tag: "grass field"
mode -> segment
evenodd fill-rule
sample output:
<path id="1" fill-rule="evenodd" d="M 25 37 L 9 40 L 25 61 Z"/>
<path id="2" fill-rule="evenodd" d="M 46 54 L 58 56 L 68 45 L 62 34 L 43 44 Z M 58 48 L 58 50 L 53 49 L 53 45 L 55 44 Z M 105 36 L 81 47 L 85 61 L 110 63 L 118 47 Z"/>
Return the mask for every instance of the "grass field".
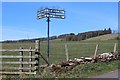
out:
<path id="1" fill-rule="evenodd" d="M 98 54 L 104 52 L 109 52 L 113 51 L 114 45 L 114 43 L 118 43 L 118 41 L 116 40 L 112 40 L 96 41 L 77 41 L 69 42 L 57 40 L 53 40 L 55 41 L 50 41 L 50 58 L 49 60 L 51 64 L 54 63 L 58 63 L 66 60 L 65 52 L 65 48 L 64 47 L 66 43 L 68 45 L 68 49 L 69 57 L 70 59 L 74 59 L 75 57 L 78 58 L 82 56 L 93 56 L 95 51 L 96 44 L 99 44 L 99 47 Z M 28 75 L 24 75 L 24 77 L 40 77 L 44 78 L 46 77 L 51 78 L 58 77 L 62 78 L 67 77 L 71 78 L 80 77 L 88 77 L 105 72 L 107 72 L 118 68 L 118 65 L 119 61 L 112 61 L 114 62 L 106 63 L 102 63 L 90 64 L 82 65 L 78 66 L 71 71 L 55 74 L 54 74 L 50 72 L 46 72 L 43 70 L 42 72 L 41 69 L 37 75 L 34 75 L 30 76 Z M 19 43 L 3 43 L 2 46 L 3 49 L 19 49 L 19 47 L 28 48 L 31 46 L 33 49 L 35 45 L 34 43 L 21 43 L 17 42 Z M 44 57 L 46 57 L 47 49 L 47 45 L 46 41 L 40 43 L 40 51 Z M 6 54 L 14 55 L 12 54 L 16 55 L 20 53 L 18 52 L 19 53 L 12 52 L 14 53 L 6 52 L 8 53 L 3 53 L 3 55 L 5 54 L 8 55 Z M 41 57 L 40 59 L 40 64 L 45 64 L 45 63 L 42 59 Z M 8 76 L 6 77 L 11 77 L 14 75 L 10 75 Z M 4 62 L 7 59 L 3 59 Z M 10 60 L 13 61 L 17 59 L 15 59 Z M 3 75 L 5 78 L 6 76 L 7 75 Z M 18 65 L 13 65 L 16 66 Z M 17 75 L 16 77 L 18 77 Z"/>
<path id="2" fill-rule="evenodd" d="M 86 40 L 84 41 L 92 41 L 95 40 L 93 41 L 98 40 L 112 40 L 117 39 L 118 35 L 119 34 L 106 34 L 108 35 L 103 35 L 96 37 L 89 38 Z"/>
<path id="3" fill-rule="evenodd" d="M 77 41 L 71 42 L 59 41 L 55 42 L 57 41 L 51 41 L 50 44 L 50 63 L 55 63 L 62 62 L 60 61 L 66 60 L 65 51 L 65 44 L 69 45 L 68 46 L 68 48 L 69 58 L 72 59 L 76 57 L 78 57 L 78 58 L 82 56 L 93 56 L 95 51 L 96 44 L 99 44 L 99 48 L 98 53 L 106 52 L 110 52 L 113 51 L 114 45 L 114 43 L 118 43 L 117 40 L 110 40 L 108 41 Z M 33 49 L 35 45 L 34 43 L 3 43 L 2 46 L 3 49 L 19 49 L 19 47 L 22 47 L 27 49 L 28 48 L 29 50 L 30 45 Z M 40 52 L 44 55 L 42 56 L 46 57 L 47 51 L 47 43 L 45 42 L 41 42 L 40 45 Z M 17 54 L 14 52 L 13 51 L 12 56 L 13 54 L 15 55 L 19 54 L 18 52 Z M 4 53 L 7 54 L 11 54 L 10 52 L 6 52 L 8 53 Z M 43 63 L 43 61 L 40 62 Z"/>

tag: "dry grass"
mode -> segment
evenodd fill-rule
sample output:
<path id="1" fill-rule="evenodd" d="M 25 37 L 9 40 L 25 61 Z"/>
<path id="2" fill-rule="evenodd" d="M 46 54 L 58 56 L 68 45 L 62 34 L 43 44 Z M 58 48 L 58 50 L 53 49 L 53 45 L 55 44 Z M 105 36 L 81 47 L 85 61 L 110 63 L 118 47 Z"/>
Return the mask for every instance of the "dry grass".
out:
<path id="1" fill-rule="evenodd" d="M 90 38 L 84 41 L 92 41 L 95 40 L 93 41 L 98 40 L 113 40 L 117 39 L 118 35 L 119 34 L 106 34 L 108 35 L 104 35 L 96 37 Z"/>

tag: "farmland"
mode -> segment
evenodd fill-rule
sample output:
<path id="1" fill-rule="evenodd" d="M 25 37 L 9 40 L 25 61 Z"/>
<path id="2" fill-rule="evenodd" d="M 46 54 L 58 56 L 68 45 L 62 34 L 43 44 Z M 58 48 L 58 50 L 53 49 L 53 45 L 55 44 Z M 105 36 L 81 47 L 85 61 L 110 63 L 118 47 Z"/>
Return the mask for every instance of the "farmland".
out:
<path id="1" fill-rule="evenodd" d="M 92 41 L 95 40 L 93 41 L 98 40 L 108 40 L 117 39 L 118 35 L 119 34 L 109 34 L 100 36 L 96 37 L 93 37 L 86 40 L 87 41 Z"/>
<path id="2" fill-rule="evenodd" d="M 80 58 L 82 56 L 93 56 L 95 51 L 96 44 L 99 44 L 98 54 L 105 52 L 112 52 L 114 47 L 114 43 L 118 43 L 118 41 L 116 40 L 106 40 L 96 41 L 98 40 L 94 41 L 65 41 L 57 40 L 54 40 L 50 41 L 50 60 L 49 58 L 50 64 L 57 63 L 61 62 L 66 60 L 65 51 L 65 44 L 69 45 L 68 46 L 69 59 Z M 52 73 L 48 71 L 48 72 L 44 70 L 39 70 L 38 74 L 34 76 L 33 74 L 32 76 L 26 75 L 28 76 L 23 75 L 23 77 L 37 77 L 46 78 L 44 77 L 52 78 L 56 77 L 65 78 L 63 77 L 69 78 L 73 78 L 80 77 L 78 78 L 84 77 L 88 77 L 98 74 L 106 72 L 117 69 L 118 67 L 118 65 L 119 61 L 111 61 L 113 62 L 105 63 L 97 63 L 93 64 L 95 63 L 87 64 L 82 64 L 74 68 L 73 70 L 65 72 L 64 71 L 60 73 Z M 2 46 L 3 49 L 19 49 L 19 47 L 28 48 L 31 46 L 33 48 L 35 47 L 34 43 L 27 42 L 23 43 L 17 42 L 19 43 L 3 43 Z M 47 45 L 46 41 L 42 41 L 40 44 L 40 51 L 45 58 L 47 53 Z M 40 65 L 42 64 L 46 64 L 42 59 L 40 56 Z M 12 75 L 8 75 L 10 76 L 3 75 L 3 77 L 12 77 Z M 8 53 L 10 52 L 4 54 L 15 54 L 15 55 L 18 53 Z M 117 47 L 118 49 L 118 44 Z M 18 77 L 17 75 L 16 77 Z"/>

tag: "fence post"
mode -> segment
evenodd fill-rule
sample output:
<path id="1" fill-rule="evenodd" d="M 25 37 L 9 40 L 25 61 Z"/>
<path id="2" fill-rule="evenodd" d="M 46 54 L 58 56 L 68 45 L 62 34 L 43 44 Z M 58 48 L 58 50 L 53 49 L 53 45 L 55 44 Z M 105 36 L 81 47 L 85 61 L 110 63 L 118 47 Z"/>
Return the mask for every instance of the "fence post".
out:
<path id="1" fill-rule="evenodd" d="M 37 40 L 35 42 L 35 50 L 36 48 L 35 55 L 35 62 L 36 62 L 35 67 L 35 71 L 36 73 L 39 68 L 39 60 L 40 48 L 40 42 L 41 41 Z"/>
<path id="2" fill-rule="evenodd" d="M 116 51 L 116 43 L 114 44 L 114 48 L 113 52 L 115 53 Z"/>
<path id="3" fill-rule="evenodd" d="M 94 55 L 94 60 L 96 57 L 96 56 L 98 49 L 98 45 L 97 43 Z"/>
<path id="4" fill-rule="evenodd" d="M 65 48 L 66 60 L 67 62 L 69 60 L 68 53 L 67 43 L 66 45 L 65 43 Z"/>
<path id="5" fill-rule="evenodd" d="M 35 41 L 35 46 L 36 52 L 39 52 L 40 50 L 40 41 L 38 40 Z"/>
<path id="6" fill-rule="evenodd" d="M 49 66 L 49 62 L 44 58 L 44 56 L 42 56 L 41 52 L 40 54 L 40 42 L 41 41 L 37 40 L 35 42 L 35 47 L 37 54 L 38 52 L 38 56 L 40 59 L 40 55 L 42 59 L 43 58 L 43 59 Z"/>
<path id="7" fill-rule="evenodd" d="M 23 63 L 22 65 L 23 59 L 23 53 L 22 49 L 24 48 L 20 47 L 20 51 L 21 50 L 19 53 L 21 57 L 22 56 L 19 60 L 21 63 L 19 65 L 19 69 L 20 67 L 19 71 L 22 72 L 23 72 L 23 68 L 22 70 L 23 66 Z"/>
<path id="8" fill-rule="evenodd" d="M 31 52 L 32 47 L 28 48 L 30 49 L 29 53 L 30 59 L 29 57 L 29 62 L 32 62 L 32 50 Z M 29 72 L 32 72 L 32 64 L 29 64 L 29 68 L 30 68 Z"/>

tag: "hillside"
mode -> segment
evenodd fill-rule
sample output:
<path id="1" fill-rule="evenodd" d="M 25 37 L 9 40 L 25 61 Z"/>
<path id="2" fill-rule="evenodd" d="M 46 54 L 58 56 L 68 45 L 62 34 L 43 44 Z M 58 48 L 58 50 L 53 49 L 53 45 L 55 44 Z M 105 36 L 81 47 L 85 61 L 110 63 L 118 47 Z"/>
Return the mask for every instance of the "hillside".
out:
<path id="1" fill-rule="evenodd" d="M 117 39 L 118 35 L 119 34 L 105 34 L 107 35 L 103 35 L 95 37 L 93 37 L 85 40 L 83 41 L 87 41 L 100 40 L 110 40 Z"/>
<path id="2" fill-rule="evenodd" d="M 66 61 L 65 48 L 65 44 L 67 44 L 68 48 L 69 59 L 74 60 L 74 58 L 79 58 L 83 56 L 93 56 L 95 51 L 96 45 L 97 44 L 99 43 L 99 53 L 108 52 L 109 52 L 113 51 L 114 43 L 118 43 L 119 42 L 117 40 L 95 41 L 87 41 L 83 42 L 77 41 L 61 41 L 58 39 L 54 40 L 53 39 L 50 43 L 50 56 L 49 60 L 50 64 L 55 64 L 60 63 L 64 61 Z M 85 78 L 90 77 L 95 75 L 105 73 L 114 70 L 118 69 L 118 65 L 120 62 L 118 60 L 114 60 L 116 61 L 113 61 L 105 63 L 101 62 L 99 63 L 81 64 L 75 67 L 71 70 L 67 71 L 61 70 L 62 71 L 57 73 L 53 72 L 49 71 L 50 70 L 44 69 L 44 70 L 40 68 L 38 72 L 38 74 L 34 75 L 24 75 L 23 73 L 22 77 L 21 75 L 3 75 L 3 78 L 16 78 L 20 77 L 34 78 L 55 78 L 55 77 L 59 79 L 60 78 Z M 33 49 L 35 45 L 35 43 L 33 42 L 19 42 L 15 43 L 3 43 L 2 46 L 3 49 L 20 49 L 18 48 L 23 47 L 25 49 L 29 49 L 30 45 Z M 40 51 L 42 55 L 46 58 L 47 47 L 47 43 L 43 41 L 42 41 L 40 45 Z M 4 52 L 1 54 L 6 55 L 16 55 L 20 52 Z M 5 62 L 8 61 L 8 60 L 12 62 L 15 61 L 19 61 L 19 59 L 7 59 L 5 58 L 1 60 Z M 40 57 L 40 65 L 45 64 L 46 64 L 44 60 Z M 15 64 L 14 65 L 8 64 L 6 65 L 10 67 L 15 66 L 19 66 Z M 26 57 L 29 54 L 25 54 Z M 118 44 L 117 45 L 117 51 L 118 49 Z M 25 59 L 23 60 L 27 60 L 29 59 Z M 24 65 L 27 67 L 29 66 Z M 9 70 L 13 71 L 12 69 Z M 16 69 L 15 71 L 17 71 Z M 34 53 L 33 54 L 34 56 Z M 4 68 L 4 65 L 3 66 Z"/>
<path id="3" fill-rule="evenodd" d="M 89 31 L 76 34 L 75 33 L 63 34 L 56 36 L 50 36 L 49 40 L 53 40 L 54 41 L 58 40 L 65 41 L 80 41 L 88 39 L 88 41 L 90 37 L 91 38 L 99 36 L 108 34 L 112 34 L 112 30 L 110 28 L 108 29 L 101 30 Z M 8 42 L 6 43 L 13 42 L 35 42 L 35 40 L 46 41 L 47 39 L 47 37 L 42 37 L 44 38 L 39 38 L 27 39 L 15 40 L 11 40 L 3 41 L 4 42 Z M 109 37 L 108 36 L 108 38 L 109 38 Z M 104 39 L 104 38 L 103 37 L 103 39 Z"/>

